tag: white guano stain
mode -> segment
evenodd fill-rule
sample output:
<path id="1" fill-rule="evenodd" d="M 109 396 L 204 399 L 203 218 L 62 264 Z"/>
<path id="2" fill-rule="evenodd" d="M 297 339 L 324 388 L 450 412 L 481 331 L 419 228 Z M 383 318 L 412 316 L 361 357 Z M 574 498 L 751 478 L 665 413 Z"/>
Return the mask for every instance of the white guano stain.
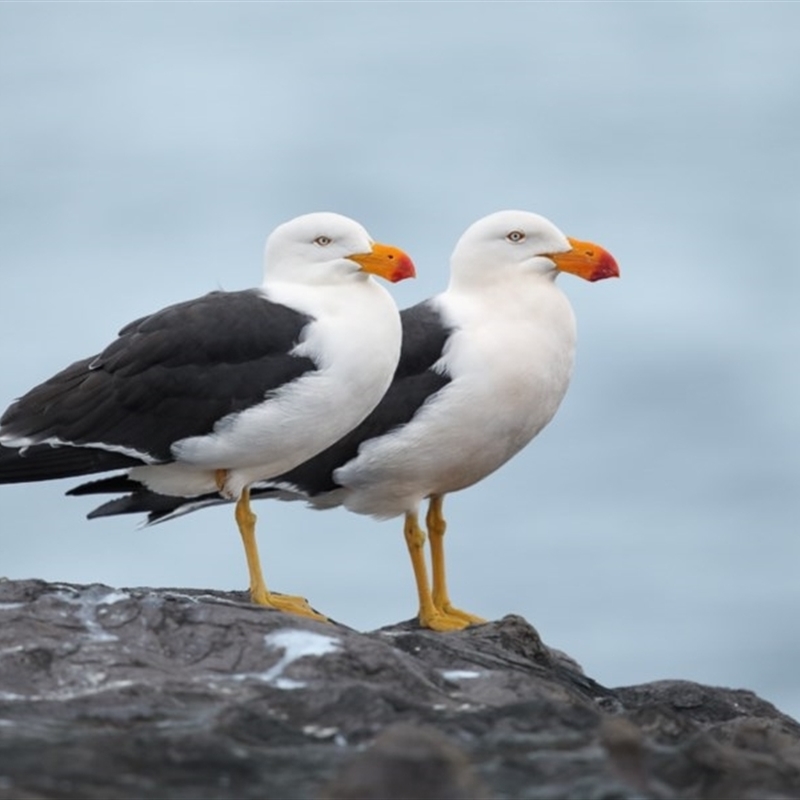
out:
<path id="1" fill-rule="evenodd" d="M 279 631 L 268 634 L 264 637 L 266 646 L 270 649 L 283 649 L 283 655 L 275 665 L 265 672 L 255 675 L 261 680 L 282 689 L 290 689 L 303 688 L 306 684 L 282 676 L 288 666 L 299 659 L 314 656 L 319 657 L 340 650 L 340 640 L 334 637 L 296 629 Z"/>
<path id="2" fill-rule="evenodd" d="M 467 679 L 474 679 L 480 677 L 481 672 L 470 670 L 442 670 L 441 675 L 447 680 L 455 681 Z"/>

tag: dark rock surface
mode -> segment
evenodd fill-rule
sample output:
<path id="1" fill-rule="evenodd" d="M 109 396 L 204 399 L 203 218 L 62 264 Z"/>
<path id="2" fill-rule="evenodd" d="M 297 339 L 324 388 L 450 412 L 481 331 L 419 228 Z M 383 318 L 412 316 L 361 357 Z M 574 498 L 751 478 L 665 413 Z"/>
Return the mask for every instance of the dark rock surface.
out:
<path id="1" fill-rule="evenodd" d="M 240 593 L 131 589 L 55 584 L 33 581 L 0 581 L 0 800 L 55 798 L 263 799 L 448 798 L 715 798 L 771 800 L 800 797 L 800 725 L 750 692 L 671 681 L 608 690 L 585 676 L 570 658 L 546 647 L 530 624 L 515 616 L 458 633 L 436 634 L 405 623 L 366 634 L 252 607 Z"/>

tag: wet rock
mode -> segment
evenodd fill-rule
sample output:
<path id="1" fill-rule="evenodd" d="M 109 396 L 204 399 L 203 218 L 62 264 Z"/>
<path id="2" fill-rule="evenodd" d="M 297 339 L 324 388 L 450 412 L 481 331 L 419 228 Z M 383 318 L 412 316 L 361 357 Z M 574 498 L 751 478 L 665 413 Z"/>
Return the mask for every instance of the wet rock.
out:
<path id="1" fill-rule="evenodd" d="M 671 680 L 612 690 L 592 681 L 569 656 L 547 647 L 527 621 L 515 616 L 457 633 L 436 634 L 406 622 L 365 634 L 340 626 L 293 617 L 251 606 L 243 593 L 111 588 L 27 581 L 0 581 L 0 800 L 51 798 L 325 798 L 332 800 L 371 798 L 785 798 L 800 797 L 800 725 L 752 693 Z"/>

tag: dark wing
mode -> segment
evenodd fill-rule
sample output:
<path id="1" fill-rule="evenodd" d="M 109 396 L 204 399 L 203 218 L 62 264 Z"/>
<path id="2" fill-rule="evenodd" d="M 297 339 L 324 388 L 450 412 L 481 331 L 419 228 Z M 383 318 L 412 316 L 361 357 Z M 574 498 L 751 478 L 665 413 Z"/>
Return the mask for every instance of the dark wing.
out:
<path id="1" fill-rule="evenodd" d="M 310 497 L 336 489 L 333 472 L 356 456 L 362 443 L 409 422 L 425 402 L 450 382 L 449 376 L 432 368 L 441 356 L 450 333 L 432 301 L 425 301 L 401 312 L 403 339 L 401 354 L 392 384 L 381 402 L 359 426 L 326 450 L 294 469 L 270 481 L 277 486 L 289 484 Z M 89 516 L 94 517 L 130 513 L 148 513 L 148 524 L 227 501 L 216 493 L 187 499 L 156 494 L 124 476 L 117 476 L 75 487 L 69 494 L 76 495 L 130 492 L 127 496 L 112 500 L 95 509 Z M 281 495 L 280 489 L 255 484 L 250 493 L 253 499 Z"/>
<path id="2" fill-rule="evenodd" d="M 258 290 L 217 292 L 167 308 L 132 323 L 121 330 L 118 338 L 97 356 L 74 363 L 12 404 L 0 420 L 0 433 L 31 439 L 34 443 L 54 440 L 69 447 L 34 446 L 17 452 L 16 460 L 5 452 L 0 459 L 0 482 L 19 480 L 14 476 L 25 473 L 25 480 L 38 480 L 116 468 L 141 461 L 119 453 L 140 454 L 148 461 L 170 462 L 172 443 L 187 437 L 210 433 L 219 419 L 261 403 L 270 393 L 317 367 L 311 359 L 290 355 L 311 318 L 288 307 L 267 300 Z M 76 455 L 76 448 L 87 448 L 87 457 Z"/>
<path id="3" fill-rule="evenodd" d="M 95 448 L 65 447 L 53 447 L 46 444 L 20 449 L 0 446 L 0 483 L 20 483 L 63 478 L 141 465 L 141 460 L 118 453 Z"/>

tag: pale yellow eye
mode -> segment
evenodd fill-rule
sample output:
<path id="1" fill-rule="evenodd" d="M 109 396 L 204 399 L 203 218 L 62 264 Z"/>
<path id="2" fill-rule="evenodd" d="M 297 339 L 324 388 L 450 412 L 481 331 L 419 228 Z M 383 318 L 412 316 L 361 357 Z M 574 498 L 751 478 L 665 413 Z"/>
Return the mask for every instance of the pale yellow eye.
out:
<path id="1" fill-rule="evenodd" d="M 517 243 L 522 242 L 525 238 L 525 233 L 519 230 L 513 230 L 507 234 L 506 238 L 513 243 Z"/>
<path id="2" fill-rule="evenodd" d="M 318 245 L 323 247 L 329 245 L 332 241 L 330 237 L 324 236 L 318 236 L 313 242 Z"/>

